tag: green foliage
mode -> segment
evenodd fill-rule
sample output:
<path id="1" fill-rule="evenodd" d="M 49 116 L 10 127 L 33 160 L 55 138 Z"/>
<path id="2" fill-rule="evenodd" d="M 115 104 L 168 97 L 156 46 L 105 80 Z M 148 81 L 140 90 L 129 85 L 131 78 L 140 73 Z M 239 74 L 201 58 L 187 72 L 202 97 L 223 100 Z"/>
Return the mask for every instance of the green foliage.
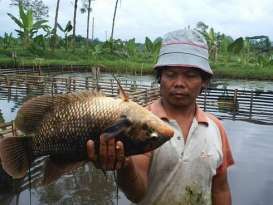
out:
<path id="1" fill-rule="evenodd" d="M 17 39 L 13 38 L 12 33 L 9 34 L 5 32 L 4 37 L 5 38 L 1 38 L 0 43 L 1 41 L 2 48 L 6 49 L 14 47 L 16 44 L 16 40 Z"/>
<path id="2" fill-rule="evenodd" d="M 46 20 L 36 21 L 33 18 L 33 14 L 32 10 L 26 10 L 19 3 L 19 17 L 8 14 L 20 29 L 18 30 L 19 38 L 14 38 L 11 33 L 0 37 L 0 66 L 29 65 L 37 65 L 37 59 L 44 59 L 38 63 L 44 65 L 79 65 L 102 66 L 105 71 L 115 70 L 134 73 L 151 73 L 161 47 L 162 39 L 158 38 L 153 41 L 147 36 L 144 43 L 137 43 L 134 38 L 127 41 L 119 39 L 103 42 L 96 39 L 90 44 L 86 44 L 86 38 L 79 36 L 75 36 L 73 49 L 68 49 L 71 48 L 72 35 L 70 35 L 73 28 L 69 20 L 66 25 L 57 24 L 57 28 L 64 34 L 64 37 L 53 35 L 53 31 L 47 24 Z M 267 36 L 241 37 L 234 41 L 230 36 L 217 32 L 202 22 L 199 22 L 196 29 L 203 33 L 208 43 L 211 64 L 217 77 L 268 79 L 273 79 L 273 49 L 272 44 Z M 53 50 L 49 49 L 54 38 L 57 43 Z M 42 34 L 38 31 L 43 31 Z"/>
<path id="3" fill-rule="evenodd" d="M 134 38 L 132 39 L 131 39 L 125 43 L 125 47 L 126 47 L 127 54 L 129 57 L 133 57 L 137 55 L 137 48 L 136 43 Z"/>
<path id="4" fill-rule="evenodd" d="M 204 35 L 207 33 L 207 29 L 210 27 L 204 23 L 205 22 L 199 21 L 196 26 L 197 30 Z"/>
<path id="5" fill-rule="evenodd" d="M 244 47 L 244 39 L 241 37 L 237 39 L 228 46 L 228 52 L 234 53 L 235 54 L 239 54 L 242 50 Z"/>
<path id="6" fill-rule="evenodd" d="M 66 43 L 64 43 L 66 51 L 69 47 L 69 41 L 68 34 L 72 31 L 73 27 L 71 23 L 71 21 L 68 21 L 64 29 L 59 23 L 57 23 L 57 27 L 64 33 L 65 37 L 64 42 Z"/>
<path id="7" fill-rule="evenodd" d="M 155 42 L 153 42 L 147 37 L 145 38 L 144 49 L 145 57 L 147 58 L 151 58 L 153 63 L 155 63 L 161 46 L 162 40 L 161 38 L 158 38 L 153 41 Z"/>
<path id="8" fill-rule="evenodd" d="M 47 22 L 46 20 L 42 20 L 34 21 L 33 17 L 33 13 L 31 9 L 26 11 L 25 13 L 22 2 L 20 1 L 18 6 L 19 8 L 19 14 L 20 18 L 18 18 L 13 15 L 9 13 L 8 12 L 8 16 L 20 27 L 20 30 L 15 29 L 17 30 L 16 31 L 23 42 L 23 46 L 27 49 L 30 45 L 33 38 L 37 33 L 40 29 L 42 29 L 46 32 L 48 32 L 49 28 L 50 27 L 44 23 L 48 23 Z"/>
<path id="9" fill-rule="evenodd" d="M 44 36 L 43 35 L 40 35 L 36 36 L 33 40 L 29 49 L 32 53 L 38 56 L 43 56 L 45 54 L 46 48 L 46 40 Z"/>
<path id="10" fill-rule="evenodd" d="M 20 2 L 21 4 L 22 2 L 23 8 L 26 10 L 30 10 L 30 8 L 33 12 L 33 15 L 36 20 L 40 20 L 48 17 L 48 7 L 44 4 L 42 0 L 11 0 L 10 6 L 18 6 Z"/>
<path id="11" fill-rule="evenodd" d="M 2 111 L 0 108 L 0 124 L 5 122 Z"/>

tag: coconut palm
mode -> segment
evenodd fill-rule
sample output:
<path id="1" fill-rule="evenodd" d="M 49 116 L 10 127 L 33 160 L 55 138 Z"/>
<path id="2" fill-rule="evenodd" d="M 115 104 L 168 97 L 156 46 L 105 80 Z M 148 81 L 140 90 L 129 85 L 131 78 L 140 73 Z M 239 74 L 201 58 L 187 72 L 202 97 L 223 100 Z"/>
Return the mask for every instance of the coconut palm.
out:
<path id="1" fill-rule="evenodd" d="M 114 12 L 112 24 L 112 29 L 110 39 L 111 42 L 113 39 L 114 31 L 115 21 L 117 8 L 118 2 L 120 0 L 116 0 L 116 2 Z"/>
<path id="2" fill-rule="evenodd" d="M 76 33 L 76 20 L 77 14 L 78 0 L 75 0 L 74 3 L 74 9 L 73 24 L 73 35 L 72 33 L 73 37 L 73 44 L 74 44 Z"/>
<path id="3" fill-rule="evenodd" d="M 87 11 L 88 15 L 87 16 L 87 35 L 86 37 L 87 45 L 88 47 L 89 40 L 90 20 L 90 14 L 92 10 L 91 6 L 91 2 L 96 0 L 83 0 L 83 8 L 81 8 L 81 12 L 84 13 Z"/>
<path id="4" fill-rule="evenodd" d="M 56 46 L 57 32 L 58 18 L 59 10 L 60 0 L 57 0 L 57 2 L 55 14 L 55 18 L 53 32 L 52 31 L 53 35 L 53 50 Z"/>

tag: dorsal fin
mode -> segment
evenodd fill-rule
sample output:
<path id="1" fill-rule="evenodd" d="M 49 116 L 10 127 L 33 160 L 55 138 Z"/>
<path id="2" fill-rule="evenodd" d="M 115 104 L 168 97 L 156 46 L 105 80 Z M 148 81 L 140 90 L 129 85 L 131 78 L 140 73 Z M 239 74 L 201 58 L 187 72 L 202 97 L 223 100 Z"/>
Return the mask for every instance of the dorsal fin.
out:
<path id="1" fill-rule="evenodd" d="M 75 92 L 65 94 L 61 94 L 50 96 L 52 95 L 46 95 L 35 97 L 31 99 L 24 103 L 18 112 L 15 120 L 15 124 L 17 128 L 25 133 L 31 133 L 35 131 L 37 127 L 39 127 L 41 122 L 47 114 L 51 112 L 58 106 L 62 106 L 64 107 L 68 105 L 77 101 L 82 101 L 88 98 L 90 98 L 100 96 L 104 96 L 99 92 L 91 91 L 87 90 L 89 91 Z"/>
<path id="2" fill-rule="evenodd" d="M 129 100 L 129 96 L 128 95 L 125 91 L 121 85 L 119 80 L 116 78 L 114 74 L 112 74 L 117 83 L 119 90 L 119 95 L 124 101 L 128 101 Z"/>

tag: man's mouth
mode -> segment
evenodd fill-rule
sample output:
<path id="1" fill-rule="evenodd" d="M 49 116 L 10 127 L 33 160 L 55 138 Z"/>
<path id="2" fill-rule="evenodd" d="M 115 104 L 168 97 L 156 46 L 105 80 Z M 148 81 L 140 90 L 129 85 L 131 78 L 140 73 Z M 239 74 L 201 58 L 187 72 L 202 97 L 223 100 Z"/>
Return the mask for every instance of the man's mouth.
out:
<path id="1" fill-rule="evenodd" d="M 171 94 L 176 97 L 180 97 L 180 98 L 189 96 L 185 93 L 181 92 L 172 92 Z"/>

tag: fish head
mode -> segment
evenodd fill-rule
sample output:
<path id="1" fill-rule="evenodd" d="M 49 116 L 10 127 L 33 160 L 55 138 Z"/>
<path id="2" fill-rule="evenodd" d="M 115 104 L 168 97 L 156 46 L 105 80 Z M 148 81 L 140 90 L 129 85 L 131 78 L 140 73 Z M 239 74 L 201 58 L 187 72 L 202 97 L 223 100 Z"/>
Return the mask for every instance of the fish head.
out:
<path id="1" fill-rule="evenodd" d="M 145 140 L 149 138 L 163 137 L 166 138 L 166 141 L 170 139 L 174 134 L 172 127 L 148 110 L 140 105 L 132 101 L 126 101 L 124 106 L 124 110 L 123 114 L 133 123 L 132 127 L 130 131 L 130 134 L 135 138 Z M 160 142 L 162 141 L 161 139 Z"/>
<path id="2" fill-rule="evenodd" d="M 124 150 L 125 156 L 129 156 L 133 155 L 142 154 L 148 152 L 150 152 L 156 149 L 162 145 L 170 139 L 170 138 L 164 136 L 158 135 L 156 134 L 158 133 L 153 133 L 149 138 L 143 139 L 127 137 L 123 137 L 122 141 L 124 142 Z"/>

